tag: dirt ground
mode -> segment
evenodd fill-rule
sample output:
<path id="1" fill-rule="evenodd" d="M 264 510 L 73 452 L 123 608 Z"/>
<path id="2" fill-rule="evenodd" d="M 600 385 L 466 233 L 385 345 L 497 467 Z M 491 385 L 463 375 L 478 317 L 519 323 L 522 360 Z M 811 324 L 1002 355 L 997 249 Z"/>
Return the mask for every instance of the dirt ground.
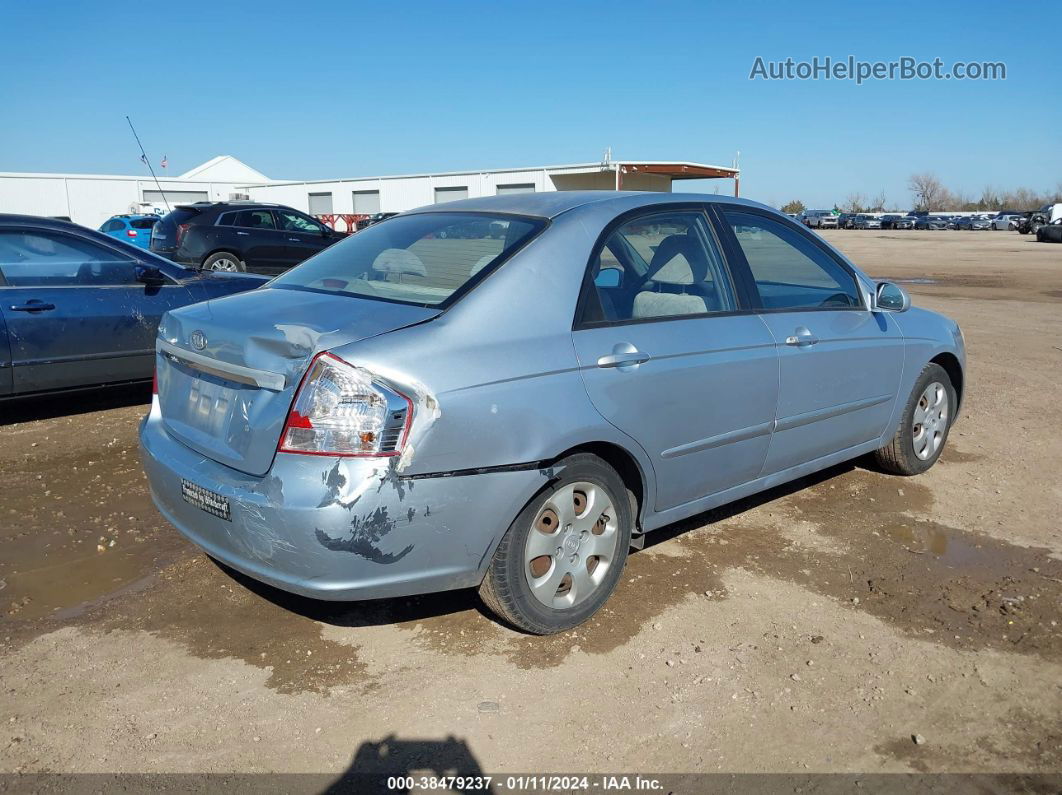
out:
<path id="1" fill-rule="evenodd" d="M 1007 232 L 830 231 L 824 234 L 874 276 L 906 280 L 917 304 L 955 316 L 965 329 L 969 358 L 967 400 L 940 464 L 916 479 L 886 476 L 855 462 L 653 534 L 645 550 L 632 555 L 624 580 L 602 614 L 572 633 L 550 638 L 525 637 L 491 621 L 468 592 L 358 604 L 323 604 L 282 594 L 220 569 L 163 522 L 151 505 L 138 461 L 136 430 L 149 395 L 137 389 L 0 406 L 0 771 L 344 771 L 352 765 L 426 768 L 431 758 L 470 759 L 484 772 L 1062 771 L 1062 400 L 1062 249 Z"/>

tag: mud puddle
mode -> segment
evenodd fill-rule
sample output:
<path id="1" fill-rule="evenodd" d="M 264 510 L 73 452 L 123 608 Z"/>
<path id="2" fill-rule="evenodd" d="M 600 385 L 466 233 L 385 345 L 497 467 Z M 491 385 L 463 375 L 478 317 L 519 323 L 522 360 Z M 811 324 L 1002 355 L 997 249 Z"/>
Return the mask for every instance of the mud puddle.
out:
<path id="1" fill-rule="evenodd" d="M 1062 660 L 1062 562 L 1049 557 L 1049 550 L 1020 547 L 978 532 L 949 527 L 919 517 L 931 514 L 932 494 L 924 484 L 853 467 L 843 467 L 650 534 L 646 550 L 632 554 L 619 587 L 599 614 L 572 632 L 547 638 L 533 638 L 506 631 L 473 609 L 398 624 L 434 650 L 461 655 L 500 653 L 522 668 L 558 666 L 575 647 L 589 653 L 605 653 L 628 642 L 656 616 L 683 600 L 725 600 L 724 573 L 735 566 L 793 583 L 873 615 L 908 635 L 962 649 L 992 648 Z M 806 521 L 827 544 L 801 545 L 782 534 L 785 526 Z M 764 521 L 766 515 L 781 513 L 782 518 Z M 720 606 L 720 620 L 725 620 L 726 606 Z"/>

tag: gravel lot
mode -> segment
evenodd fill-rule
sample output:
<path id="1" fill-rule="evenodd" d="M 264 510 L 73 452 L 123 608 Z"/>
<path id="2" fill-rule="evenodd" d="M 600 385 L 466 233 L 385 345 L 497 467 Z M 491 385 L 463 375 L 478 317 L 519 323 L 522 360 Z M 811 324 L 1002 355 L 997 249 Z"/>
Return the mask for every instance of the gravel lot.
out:
<path id="1" fill-rule="evenodd" d="M 136 429 L 149 395 L 137 389 L 0 406 L 0 771 L 335 771 L 379 765 L 385 739 L 393 762 L 420 770 L 433 754 L 468 755 L 485 771 L 1062 771 L 1062 467 L 1060 376 L 1062 357 L 1062 248 L 1004 232 L 829 231 L 823 233 L 874 276 L 907 280 L 916 303 L 957 317 L 965 329 L 970 362 L 965 407 L 940 464 L 924 476 L 906 480 L 849 464 L 655 534 L 630 560 L 625 579 L 602 615 L 568 635 L 542 639 L 511 633 L 482 614 L 469 592 L 342 606 L 287 596 L 224 571 L 178 537 L 152 509 L 138 461 Z"/>

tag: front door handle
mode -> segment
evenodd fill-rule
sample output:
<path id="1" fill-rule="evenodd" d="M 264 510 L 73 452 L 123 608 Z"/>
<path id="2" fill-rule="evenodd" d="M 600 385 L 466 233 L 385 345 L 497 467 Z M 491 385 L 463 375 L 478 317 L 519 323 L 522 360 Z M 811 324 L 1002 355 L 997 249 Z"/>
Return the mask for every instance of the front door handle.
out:
<path id="1" fill-rule="evenodd" d="M 625 342 L 614 345 L 612 354 L 601 356 L 597 361 L 597 366 L 601 368 L 617 368 L 621 370 L 631 369 L 650 360 L 650 355 L 637 349 L 634 345 Z"/>
<path id="2" fill-rule="evenodd" d="M 813 345 L 819 341 L 817 337 L 807 328 L 799 325 L 792 336 L 787 337 L 785 341 L 786 345 L 801 347 Z"/>
<path id="3" fill-rule="evenodd" d="M 53 310 L 55 309 L 55 305 L 51 303 L 45 303 L 38 300 L 31 300 L 26 303 L 18 305 L 12 305 L 8 308 L 13 311 L 34 312 Z"/>
<path id="4" fill-rule="evenodd" d="M 236 234 L 240 236 L 249 236 L 250 232 L 237 231 Z"/>
<path id="5" fill-rule="evenodd" d="M 302 242 L 301 239 L 297 238 L 290 238 L 290 236 L 287 240 L 290 242 Z"/>

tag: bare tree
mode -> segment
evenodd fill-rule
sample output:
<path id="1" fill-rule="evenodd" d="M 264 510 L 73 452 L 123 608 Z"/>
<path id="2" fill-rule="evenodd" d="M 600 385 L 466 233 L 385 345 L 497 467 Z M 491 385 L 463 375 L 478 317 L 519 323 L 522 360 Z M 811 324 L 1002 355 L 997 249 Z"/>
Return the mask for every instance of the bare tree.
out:
<path id="1" fill-rule="evenodd" d="M 910 175 L 908 187 L 916 199 L 916 209 L 924 211 L 935 211 L 941 209 L 947 192 L 940 180 L 933 174 L 929 172 Z"/>
<path id="2" fill-rule="evenodd" d="M 852 193 L 847 196 L 842 206 L 842 210 L 848 213 L 861 213 L 868 209 L 864 206 L 865 202 L 865 197 L 860 193 Z"/>
<path id="3" fill-rule="evenodd" d="M 875 212 L 884 212 L 887 201 L 886 195 L 883 188 L 875 197 L 870 200 L 868 209 Z"/>

